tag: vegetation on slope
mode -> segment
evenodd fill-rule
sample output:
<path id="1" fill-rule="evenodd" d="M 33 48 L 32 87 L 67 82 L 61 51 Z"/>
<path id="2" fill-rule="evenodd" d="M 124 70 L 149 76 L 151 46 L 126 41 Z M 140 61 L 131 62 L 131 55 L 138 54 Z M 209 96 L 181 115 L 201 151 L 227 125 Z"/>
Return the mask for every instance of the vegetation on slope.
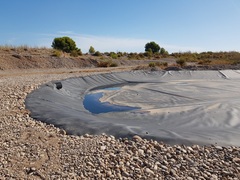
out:
<path id="1" fill-rule="evenodd" d="M 173 53 L 169 54 L 165 49 L 154 42 L 150 42 L 146 43 L 145 48 L 145 52 L 135 53 L 137 52 L 126 53 L 128 52 L 102 52 L 98 51 L 92 46 L 90 46 L 88 53 L 83 54 L 76 44 L 71 38 L 67 37 L 58 37 L 53 40 L 52 45 L 53 49 L 51 48 L 42 48 L 25 46 L 0 46 L 0 69 L 4 69 L 7 68 L 6 61 L 10 64 L 15 63 L 17 67 L 22 68 L 36 68 L 48 66 L 52 67 L 60 67 L 64 66 L 69 67 L 78 67 L 84 64 L 87 66 L 91 66 L 91 63 L 98 67 L 114 67 L 124 63 L 123 62 L 138 60 L 146 61 L 146 65 L 152 67 L 159 67 L 163 68 L 173 64 L 173 60 L 175 62 L 175 66 L 182 67 L 189 65 L 205 66 L 226 65 L 235 65 L 240 64 L 240 53 L 235 51 L 227 52 L 203 52 L 199 53 L 195 52 L 181 52 Z M 45 59 L 44 63 L 49 65 L 40 65 L 44 58 Z M 61 65 L 57 64 L 57 58 L 59 61 Z M 73 64 L 67 64 L 69 60 Z M 60 60 L 64 60 L 61 63 Z M 154 62 L 148 62 L 150 61 L 156 61 Z"/>

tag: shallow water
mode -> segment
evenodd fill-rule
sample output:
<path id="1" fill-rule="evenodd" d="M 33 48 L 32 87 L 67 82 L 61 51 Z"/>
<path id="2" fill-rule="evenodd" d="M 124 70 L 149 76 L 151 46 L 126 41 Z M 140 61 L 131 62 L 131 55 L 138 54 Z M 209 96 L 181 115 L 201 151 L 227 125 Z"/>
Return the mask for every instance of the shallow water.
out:
<path id="1" fill-rule="evenodd" d="M 137 107 L 123 106 L 115 105 L 108 102 L 102 102 L 101 103 L 100 98 L 102 98 L 104 94 L 103 92 L 97 92 L 99 93 L 95 93 L 87 94 L 84 98 L 83 104 L 85 109 L 86 109 L 90 112 L 94 114 L 106 113 L 111 112 L 118 112 L 129 111 L 139 109 L 141 109 Z M 110 91 L 116 91 L 121 89 L 121 87 L 108 87 L 110 88 L 105 88 L 101 90 Z"/>

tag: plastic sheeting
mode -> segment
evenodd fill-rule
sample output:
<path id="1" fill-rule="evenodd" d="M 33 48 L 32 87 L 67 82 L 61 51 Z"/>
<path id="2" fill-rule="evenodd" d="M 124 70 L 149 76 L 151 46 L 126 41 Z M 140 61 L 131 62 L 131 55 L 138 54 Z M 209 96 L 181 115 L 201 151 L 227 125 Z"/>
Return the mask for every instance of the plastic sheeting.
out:
<path id="1" fill-rule="evenodd" d="M 26 106 L 31 112 L 31 116 L 36 119 L 65 129 L 69 134 L 80 135 L 87 133 L 90 134 L 99 134 L 104 133 L 120 137 L 129 137 L 136 134 L 148 139 L 153 139 L 165 142 L 171 144 L 184 144 L 188 145 L 195 144 L 206 145 L 210 144 L 229 145 L 240 145 L 240 70 L 224 70 L 222 71 L 138 71 L 94 75 L 83 77 L 66 79 L 61 81 L 62 87 L 59 91 L 56 87 L 55 82 L 51 82 L 42 86 L 27 96 L 26 102 Z M 85 109 L 83 103 L 85 95 L 100 92 L 104 94 L 99 101 L 109 103 L 120 106 L 127 106 L 140 108 L 129 111 L 94 114 Z M 110 91 L 103 89 L 109 87 L 120 87 Z"/>

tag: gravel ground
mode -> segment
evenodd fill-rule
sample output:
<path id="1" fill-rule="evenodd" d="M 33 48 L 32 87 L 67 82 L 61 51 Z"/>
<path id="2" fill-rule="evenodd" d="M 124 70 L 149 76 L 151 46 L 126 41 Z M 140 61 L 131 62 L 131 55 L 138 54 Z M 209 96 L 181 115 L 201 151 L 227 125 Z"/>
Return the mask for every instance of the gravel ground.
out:
<path id="1" fill-rule="evenodd" d="M 160 142 L 152 141 L 148 141 L 136 135 L 131 139 L 116 139 L 112 136 L 103 135 L 99 136 L 88 135 L 80 136 L 72 136 L 66 135 L 65 131 L 43 123 L 36 121 L 29 116 L 29 112 L 25 109 L 24 102 L 26 95 L 43 83 L 53 80 L 62 79 L 94 73 L 89 70 L 74 70 L 48 71 L 38 70 L 40 71 L 0 72 L 0 146 L 0 179 L 186 179 L 190 180 L 195 179 L 240 179 L 240 147 L 223 147 L 215 145 L 209 146 L 201 146 L 195 145 L 191 146 L 177 145 L 171 146 Z M 116 69 L 113 71 L 119 71 L 123 69 Z"/>

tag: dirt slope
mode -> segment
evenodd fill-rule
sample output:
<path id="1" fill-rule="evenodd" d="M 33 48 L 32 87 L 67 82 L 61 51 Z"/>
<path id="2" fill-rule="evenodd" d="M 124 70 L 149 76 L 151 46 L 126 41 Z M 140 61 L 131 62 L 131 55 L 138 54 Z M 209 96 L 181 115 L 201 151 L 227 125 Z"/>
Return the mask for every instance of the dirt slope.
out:
<path id="1" fill-rule="evenodd" d="M 110 58 L 106 56 L 98 57 L 90 55 L 84 55 L 77 57 L 72 57 L 67 54 L 62 54 L 61 57 L 56 57 L 53 49 L 41 48 L 28 48 L 20 47 L 16 48 L 12 47 L 0 47 L 0 70 L 27 69 L 43 69 L 43 68 L 47 69 L 72 68 L 86 68 L 97 67 L 99 61 L 106 59 L 110 59 Z M 121 60 L 111 59 L 112 61 L 117 63 L 118 66 L 129 66 L 149 64 L 149 62 L 167 62 L 171 64 L 175 63 L 175 59 L 171 59 L 151 60 L 129 60 L 126 58 L 122 58 Z"/>

